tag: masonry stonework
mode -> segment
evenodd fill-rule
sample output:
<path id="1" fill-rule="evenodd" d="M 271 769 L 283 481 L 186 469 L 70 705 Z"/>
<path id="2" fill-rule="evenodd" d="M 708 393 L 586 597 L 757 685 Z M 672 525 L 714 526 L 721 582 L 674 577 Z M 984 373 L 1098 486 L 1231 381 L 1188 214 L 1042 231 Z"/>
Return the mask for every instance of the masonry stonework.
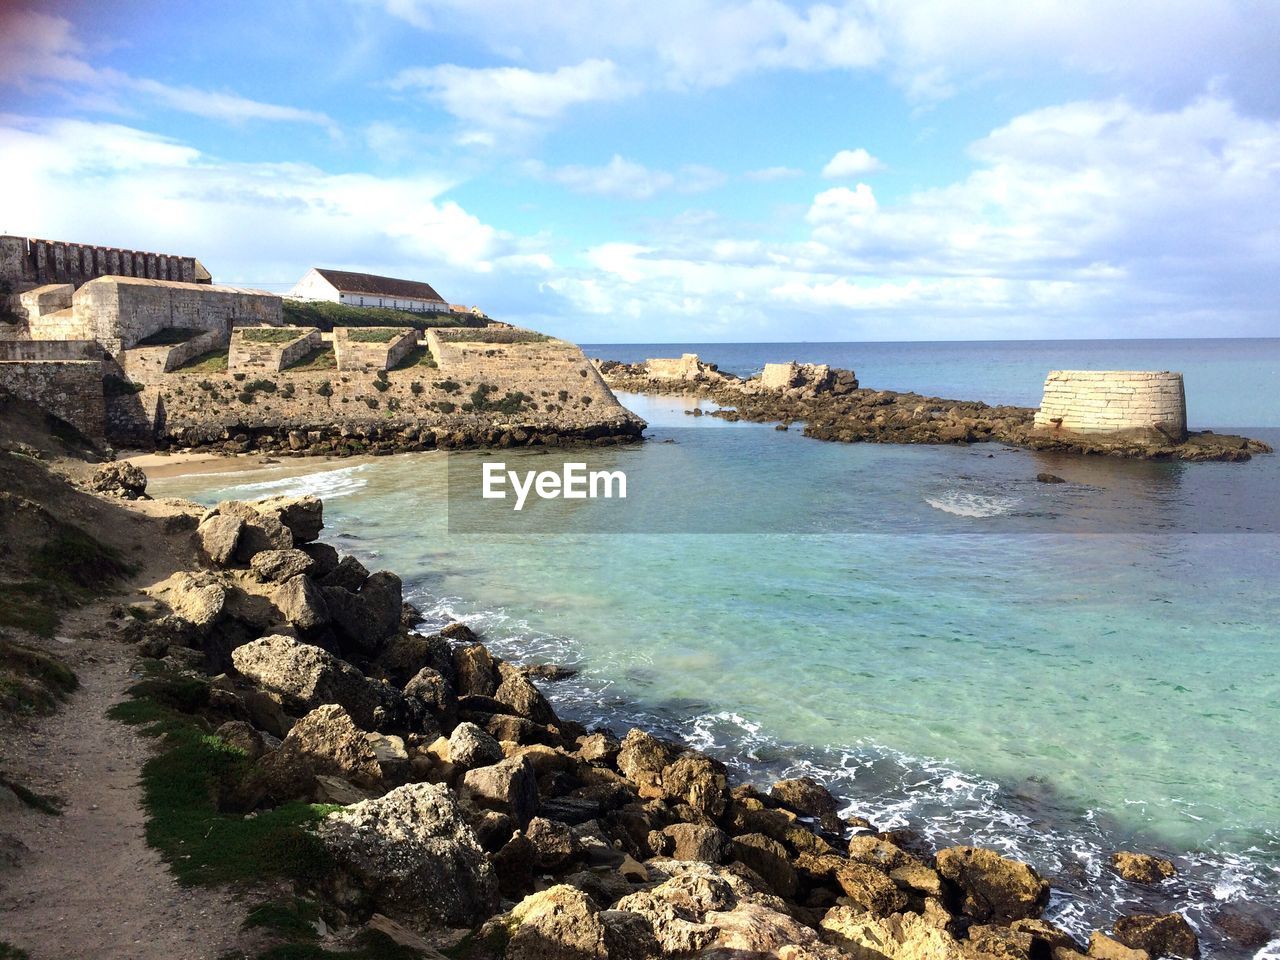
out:
<path id="1" fill-rule="evenodd" d="M 278 372 L 299 361 L 322 346 L 322 338 L 319 330 L 314 327 L 285 328 L 293 330 L 296 334 L 294 339 L 284 343 L 255 341 L 253 331 L 265 328 L 241 327 L 232 331 L 228 360 L 229 370 Z M 275 331 L 279 328 L 272 327 L 267 329 Z"/>
<path id="2" fill-rule="evenodd" d="M 1034 420 L 1035 429 L 1066 434 L 1106 434 L 1181 441 L 1188 435 L 1183 374 L 1172 372 L 1058 370 L 1050 372 L 1045 382 L 1043 400 Z"/>
<path id="3" fill-rule="evenodd" d="M 105 407 L 103 388 L 103 362 L 99 360 L 32 359 L 28 360 L 0 360 L 0 387 L 23 399 L 30 401 L 74 426 L 87 437 L 100 440 L 104 435 Z"/>
<path id="4" fill-rule="evenodd" d="M 395 335 L 389 341 L 372 341 L 358 339 L 372 331 L 389 331 L 394 328 L 351 328 L 339 327 L 334 329 L 333 341 L 338 370 L 349 372 L 363 372 L 393 369 L 417 347 L 417 331 L 412 328 L 395 328 Z"/>

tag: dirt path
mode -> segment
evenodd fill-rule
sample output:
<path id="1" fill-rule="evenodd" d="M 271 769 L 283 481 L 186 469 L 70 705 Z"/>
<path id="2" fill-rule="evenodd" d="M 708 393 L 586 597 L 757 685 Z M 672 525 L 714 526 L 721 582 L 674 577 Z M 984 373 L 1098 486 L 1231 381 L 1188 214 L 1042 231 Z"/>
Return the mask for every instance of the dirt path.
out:
<path id="1" fill-rule="evenodd" d="M 88 637 L 103 610 L 84 607 L 58 631 L 62 640 L 51 643 L 78 673 L 82 686 L 56 714 L 33 722 L 30 735 L 5 736 L 0 748 L 4 768 L 33 790 L 65 800 L 62 816 L 51 816 L 26 808 L 1 810 L 3 832 L 17 835 L 27 848 L 17 869 L 0 870 L 0 940 L 28 951 L 32 960 L 216 960 L 237 947 L 244 911 L 221 891 L 181 887 L 145 839 L 139 773 L 153 746 L 131 729 L 106 717 L 107 708 L 121 700 L 131 681 L 132 650 Z"/>

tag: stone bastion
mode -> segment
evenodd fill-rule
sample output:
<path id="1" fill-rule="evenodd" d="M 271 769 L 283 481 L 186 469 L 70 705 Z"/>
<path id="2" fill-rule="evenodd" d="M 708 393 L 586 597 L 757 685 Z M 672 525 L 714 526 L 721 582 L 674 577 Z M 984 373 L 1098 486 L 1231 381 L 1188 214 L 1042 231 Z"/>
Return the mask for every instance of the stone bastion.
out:
<path id="1" fill-rule="evenodd" d="M 1035 429 L 1052 433 L 1088 435 L 1110 435 L 1140 439 L 1182 442 L 1187 436 L 1187 419 L 1183 376 L 1179 372 L 1056 370 L 1049 373 L 1045 381 L 1042 403 L 1034 418 Z"/>

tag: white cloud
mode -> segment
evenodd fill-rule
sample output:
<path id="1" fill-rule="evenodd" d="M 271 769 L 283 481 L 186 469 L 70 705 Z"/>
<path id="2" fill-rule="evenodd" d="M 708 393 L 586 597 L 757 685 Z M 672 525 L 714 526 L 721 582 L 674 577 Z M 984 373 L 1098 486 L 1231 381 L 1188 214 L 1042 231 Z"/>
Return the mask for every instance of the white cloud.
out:
<path id="1" fill-rule="evenodd" d="M 132 95 L 139 95 L 167 109 L 231 123 L 251 121 L 290 122 L 320 125 L 336 134 L 336 125 L 325 113 L 253 100 L 233 93 L 166 84 L 151 79 L 135 77 L 115 69 L 93 67 L 84 57 L 84 48 L 67 19 L 30 10 L 0 11 L 0 82 L 26 89 L 44 86 L 74 99 L 81 106 L 121 113 L 128 112 Z"/>
<path id="2" fill-rule="evenodd" d="M 805 213 L 808 237 L 788 242 L 735 242 L 724 224 L 688 224 L 680 231 L 657 231 L 647 244 L 610 243 L 590 252 L 591 271 L 551 279 L 552 288 L 607 325 L 643 317 L 653 338 L 788 336 L 813 338 L 1074 336 L 1273 335 L 1280 278 L 1280 123 L 1243 116 L 1228 100 L 1206 96 L 1179 110 L 1151 110 L 1120 100 L 1079 102 L 1025 113 L 976 142 L 970 150 L 977 169 L 950 185 L 881 203 L 867 184 L 821 190 Z M 779 315 L 789 317 L 790 330 L 777 329 Z"/>
<path id="3" fill-rule="evenodd" d="M 483 277 L 490 273 L 506 279 L 545 272 L 551 264 L 540 244 L 496 230 L 442 195 L 455 184 L 451 178 L 427 173 L 393 177 L 329 172 L 303 163 L 244 163 L 221 160 L 174 141 L 125 126 L 68 120 L 39 120 L 0 115 L 0 167 L 11 173 L 4 228 L 20 234 L 50 236 L 144 249 L 172 250 L 199 256 L 220 280 L 272 284 L 275 290 L 285 289 L 310 265 L 328 265 L 402 273 L 436 282 L 445 295 L 473 302 L 495 287 Z"/>
<path id="4" fill-rule="evenodd" d="M 821 174 L 828 179 L 849 179 L 885 169 L 883 163 L 862 147 L 851 150 L 840 150 L 824 167 Z"/>
<path id="5" fill-rule="evenodd" d="M 536 124 L 556 119 L 572 106 L 588 102 L 614 100 L 631 92 L 633 87 L 622 80 L 615 64 L 604 59 L 588 59 L 578 64 L 544 72 L 515 67 L 469 68 L 450 64 L 432 67 L 417 67 L 404 69 L 390 82 L 393 89 L 420 92 L 464 123 L 469 130 L 485 132 L 523 133 L 533 129 Z"/>
<path id="6" fill-rule="evenodd" d="M 804 176 L 804 171 L 795 168 L 784 166 L 772 166 L 750 171 L 743 174 L 744 179 L 754 182 L 772 182 Z"/>
<path id="7" fill-rule="evenodd" d="M 726 179 L 720 171 L 700 165 L 686 165 L 675 171 L 655 170 L 615 154 L 607 164 L 596 166 L 569 165 L 557 168 L 548 168 L 539 162 L 529 162 L 524 168 L 535 177 L 560 184 L 575 192 L 629 200 L 648 200 L 660 194 L 670 192 L 689 194 L 704 192 L 722 185 Z"/>

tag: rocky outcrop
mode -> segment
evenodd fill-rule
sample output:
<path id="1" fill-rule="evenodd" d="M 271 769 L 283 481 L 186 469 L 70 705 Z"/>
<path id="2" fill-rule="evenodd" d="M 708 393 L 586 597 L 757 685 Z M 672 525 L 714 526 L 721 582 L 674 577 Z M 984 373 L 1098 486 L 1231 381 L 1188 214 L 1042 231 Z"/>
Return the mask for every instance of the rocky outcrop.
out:
<path id="1" fill-rule="evenodd" d="M 317 775 L 337 777 L 357 787 L 374 788 L 381 784 L 382 774 L 377 755 L 345 710 L 335 704 L 328 704 L 311 711 L 294 725 L 278 748 L 262 756 L 250 777 L 250 790 L 280 802 L 296 799 L 310 799 L 316 792 Z"/>
<path id="2" fill-rule="evenodd" d="M 146 499 L 147 476 L 139 467 L 126 461 L 103 463 L 94 473 L 89 483 L 91 490 L 111 496 L 129 500 Z"/>
<path id="3" fill-rule="evenodd" d="M 1120 851 L 1113 854 L 1111 860 L 1112 866 L 1121 877 L 1130 882 L 1148 885 L 1156 884 L 1176 875 L 1176 869 L 1173 863 L 1169 860 L 1142 853 Z"/>
<path id="4" fill-rule="evenodd" d="M 1144 951 L 1154 958 L 1163 957 L 1199 958 L 1199 944 L 1195 931 L 1180 913 L 1160 914 L 1138 914 L 1122 917 L 1115 922 L 1113 933 L 1114 939 L 1133 949 Z"/>
<path id="5" fill-rule="evenodd" d="M 380 798 L 362 802 L 330 815 L 318 828 L 319 838 L 336 865 L 336 875 L 327 882 L 336 901 L 359 913 L 377 912 L 424 925 L 475 926 L 498 910 L 498 892 L 494 871 L 464 819 L 451 791 L 442 784 L 418 783 L 398 787 Z"/>
<path id="6" fill-rule="evenodd" d="M 952 847 L 939 852 L 937 856 L 937 872 L 958 887 L 963 895 L 961 907 L 965 915 L 982 922 L 1007 922 L 1038 915 L 1048 901 L 1049 885 L 1028 865 L 1002 856 L 992 850 L 972 847 Z"/>

